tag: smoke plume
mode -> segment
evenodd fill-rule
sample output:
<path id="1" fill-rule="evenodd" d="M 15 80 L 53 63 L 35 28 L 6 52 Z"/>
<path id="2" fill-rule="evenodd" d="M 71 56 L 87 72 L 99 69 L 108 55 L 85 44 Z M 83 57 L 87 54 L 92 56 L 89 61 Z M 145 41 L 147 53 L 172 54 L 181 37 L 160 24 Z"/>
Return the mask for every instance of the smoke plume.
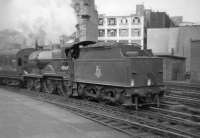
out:
<path id="1" fill-rule="evenodd" d="M 16 32 L 23 36 L 26 40 L 24 41 L 27 41 L 28 45 L 32 45 L 30 44 L 37 39 L 42 43 L 51 43 L 58 42 L 59 40 L 59 36 L 64 35 L 68 36 L 75 32 L 76 18 L 73 8 L 71 6 L 71 0 L 0 0 L 0 36 L 2 36 L 2 32 L 5 32 L 5 30 L 13 30 L 8 32 Z"/>

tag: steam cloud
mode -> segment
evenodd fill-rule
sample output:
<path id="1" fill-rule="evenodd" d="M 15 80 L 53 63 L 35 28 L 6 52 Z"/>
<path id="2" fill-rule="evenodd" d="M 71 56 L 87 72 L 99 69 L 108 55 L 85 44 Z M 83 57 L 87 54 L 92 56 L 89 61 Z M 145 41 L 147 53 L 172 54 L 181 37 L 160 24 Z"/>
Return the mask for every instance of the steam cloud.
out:
<path id="1" fill-rule="evenodd" d="M 30 40 L 34 41 L 35 39 L 39 39 L 39 41 L 42 41 L 46 43 L 55 42 L 59 41 L 59 36 L 62 35 L 66 35 L 68 36 L 75 32 L 76 18 L 73 8 L 71 6 L 71 0 L 0 0 L 0 30 L 1 32 L 5 32 L 5 30 L 9 30 L 10 33 L 12 29 L 15 33 L 17 32 L 24 36 L 26 39 L 30 41 Z M 0 36 L 2 35 L 1 33 Z"/>

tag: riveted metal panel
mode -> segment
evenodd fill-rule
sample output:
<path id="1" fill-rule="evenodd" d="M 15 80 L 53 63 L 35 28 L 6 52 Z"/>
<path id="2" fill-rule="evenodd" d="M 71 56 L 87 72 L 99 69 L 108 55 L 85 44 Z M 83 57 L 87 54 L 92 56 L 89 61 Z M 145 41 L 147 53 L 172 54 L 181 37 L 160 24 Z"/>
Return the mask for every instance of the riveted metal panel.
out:
<path id="1" fill-rule="evenodd" d="M 75 63 L 75 80 L 81 82 L 85 82 L 92 83 L 109 85 L 118 86 L 127 86 L 129 85 L 128 74 L 128 67 L 129 65 L 127 61 L 125 60 L 77 60 Z"/>
<path id="2" fill-rule="evenodd" d="M 162 84 L 163 80 L 163 66 L 162 59 L 160 58 L 150 58 L 152 57 L 146 58 L 139 57 L 137 58 L 132 58 L 131 61 L 131 67 L 133 74 L 132 76 L 135 81 L 135 86 L 137 87 L 143 86 L 147 86 L 148 80 L 149 78 L 153 84 L 153 85 L 157 85 Z"/>

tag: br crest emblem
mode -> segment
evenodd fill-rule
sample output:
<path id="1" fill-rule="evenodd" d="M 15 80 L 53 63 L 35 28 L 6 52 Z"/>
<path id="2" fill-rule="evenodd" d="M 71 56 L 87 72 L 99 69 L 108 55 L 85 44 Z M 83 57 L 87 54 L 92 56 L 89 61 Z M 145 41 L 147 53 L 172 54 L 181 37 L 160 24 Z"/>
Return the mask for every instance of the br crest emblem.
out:
<path id="1" fill-rule="evenodd" d="M 96 70 L 95 75 L 98 79 L 99 78 L 102 76 L 102 72 L 100 66 L 96 66 Z"/>

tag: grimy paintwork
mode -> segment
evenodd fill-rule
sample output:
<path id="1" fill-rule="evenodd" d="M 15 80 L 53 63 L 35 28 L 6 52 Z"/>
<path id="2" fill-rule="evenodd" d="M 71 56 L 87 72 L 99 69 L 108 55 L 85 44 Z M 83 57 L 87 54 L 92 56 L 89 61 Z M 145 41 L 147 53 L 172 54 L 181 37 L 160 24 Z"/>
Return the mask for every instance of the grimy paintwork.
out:
<path id="1" fill-rule="evenodd" d="M 140 87 L 147 86 L 147 82 L 146 82 L 149 76 L 152 79 L 156 85 L 162 84 L 162 58 L 148 57 L 143 56 L 139 57 L 125 57 L 122 55 L 118 57 L 114 56 L 113 58 L 112 56 L 112 52 L 109 53 L 110 58 L 106 59 L 107 57 L 104 60 L 105 54 L 105 53 L 102 49 L 102 56 L 97 59 L 93 58 L 94 57 L 96 57 L 96 53 L 94 52 L 92 57 L 90 52 L 87 52 L 90 54 L 91 58 L 92 59 L 81 58 L 81 57 L 75 61 L 75 81 L 82 82 L 87 82 L 100 84 L 104 85 L 121 86 L 127 87 L 131 87 L 130 84 L 131 79 L 135 79 L 135 87 Z M 85 53 L 85 56 L 87 56 L 87 53 Z M 117 52 L 120 53 L 120 51 Z M 99 76 L 98 74 L 99 71 Z"/>
<path id="2" fill-rule="evenodd" d="M 127 45 L 129 44 L 115 43 L 107 43 L 101 42 L 97 43 L 88 41 L 84 41 L 79 43 L 76 43 L 70 47 L 64 49 L 56 50 L 56 54 L 52 51 L 52 56 L 49 56 L 50 50 L 46 51 L 49 57 L 45 57 L 45 50 L 23 49 L 14 55 L 16 63 L 15 65 L 16 71 L 20 77 L 20 82 L 29 89 L 51 93 L 55 93 L 56 90 L 58 94 L 66 96 L 74 96 L 89 97 L 98 100 L 102 99 L 126 105 L 134 105 L 137 107 L 139 102 L 146 103 L 150 97 L 152 103 L 159 102 L 159 99 L 163 92 L 162 83 L 162 58 L 154 57 L 150 50 L 141 50 L 137 44 Z M 0 70 L 0 78 L 3 79 L 3 83 L 8 85 L 13 84 L 18 84 L 16 81 L 12 82 L 12 77 L 8 72 L 2 76 L 2 70 Z M 43 55 L 40 56 L 41 52 Z M 62 54 L 65 53 L 65 56 Z"/>

